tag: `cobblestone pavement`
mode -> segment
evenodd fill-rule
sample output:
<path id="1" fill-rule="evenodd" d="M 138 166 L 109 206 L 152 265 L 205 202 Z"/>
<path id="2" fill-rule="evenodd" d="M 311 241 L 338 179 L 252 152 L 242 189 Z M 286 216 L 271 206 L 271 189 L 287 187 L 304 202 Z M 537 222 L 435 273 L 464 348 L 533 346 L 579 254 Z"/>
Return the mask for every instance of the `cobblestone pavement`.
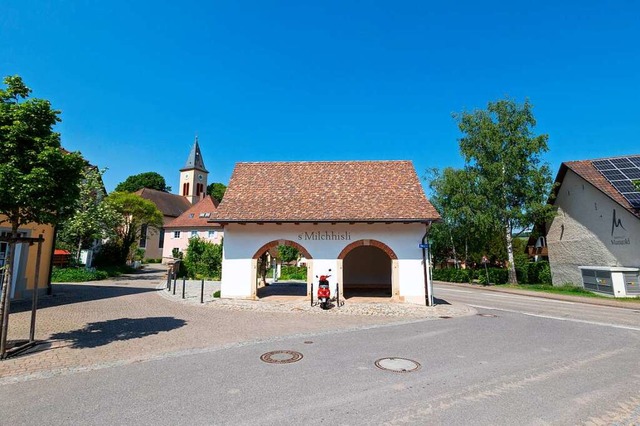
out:
<path id="1" fill-rule="evenodd" d="M 216 350 L 235 345 L 280 338 L 293 335 L 306 335 L 350 329 L 374 327 L 403 322 L 475 314 L 474 309 L 465 306 L 443 304 L 432 308 L 404 304 L 347 302 L 344 306 L 323 311 L 298 297 L 269 296 L 257 301 L 223 300 L 211 297 L 220 283 L 210 282 L 205 284 L 206 296 L 205 303 L 200 304 L 200 282 L 192 282 L 185 289 L 185 300 L 181 298 L 181 282 L 177 282 L 176 295 L 166 289 L 164 270 L 156 266 L 137 274 L 124 276 L 115 280 L 74 284 L 53 284 L 53 296 L 42 298 L 37 318 L 36 339 L 42 342 L 33 349 L 0 362 L 0 384 L 47 377 L 199 352 Z M 12 304 L 9 326 L 9 341 L 15 341 L 28 338 L 30 318 L 30 302 Z M 294 285 L 288 288 L 298 291 Z"/>

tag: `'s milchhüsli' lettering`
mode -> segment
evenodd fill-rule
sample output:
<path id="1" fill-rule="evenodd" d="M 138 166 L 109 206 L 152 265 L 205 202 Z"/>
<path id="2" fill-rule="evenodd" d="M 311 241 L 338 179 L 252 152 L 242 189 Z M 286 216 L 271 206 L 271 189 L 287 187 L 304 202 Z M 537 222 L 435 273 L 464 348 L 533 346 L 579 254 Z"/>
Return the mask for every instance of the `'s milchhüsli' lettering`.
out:
<path id="1" fill-rule="evenodd" d="M 298 235 L 298 240 L 303 240 L 307 241 L 311 240 L 316 241 L 347 241 L 351 240 L 350 232 L 346 231 L 345 232 L 323 231 L 314 231 L 310 232 L 305 232 Z"/>

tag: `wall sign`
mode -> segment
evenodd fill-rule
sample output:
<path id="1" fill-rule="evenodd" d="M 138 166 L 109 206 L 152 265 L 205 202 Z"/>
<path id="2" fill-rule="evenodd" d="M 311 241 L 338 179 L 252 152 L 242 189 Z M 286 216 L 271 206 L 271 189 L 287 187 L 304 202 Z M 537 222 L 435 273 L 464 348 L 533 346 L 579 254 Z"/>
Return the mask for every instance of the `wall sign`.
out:
<path id="1" fill-rule="evenodd" d="M 310 232 L 299 233 L 297 237 L 299 241 L 351 241 L 351 234 L 347 231 L 343 232 L 325 231 L 314 231 Z"/>

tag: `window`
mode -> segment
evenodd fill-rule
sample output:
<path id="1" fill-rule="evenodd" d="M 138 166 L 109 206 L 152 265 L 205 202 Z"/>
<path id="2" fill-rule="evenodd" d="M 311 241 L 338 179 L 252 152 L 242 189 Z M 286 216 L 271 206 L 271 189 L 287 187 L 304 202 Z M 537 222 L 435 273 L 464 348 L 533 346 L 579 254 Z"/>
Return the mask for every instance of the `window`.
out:
<path id="1" fill-rule="evenodd" d="M 192 239 L 194 237 L 198 237 L 198 231 L 191 231 L 191 235 Z"/>
<path id="2" fill-rule="evenodd" d="M 179 239 L 180 237 L 180 231 L 174 231 L 173 238 L 175 239 Z"/>
<path id="3" fill-rule="evenodd" d="M 142 248 L 146 248 L 146 244 L 147 234 L 148 227 L 147 224 L 143 224 L 141 227 L 140 238 L 139 243 L 139 247 Z"/>
<path id="4" fill-rule="evenodd" d="M 164 228 L 161 228 L 159 231 L 159 244 L 158 246 L 159 248 L 163 248 L 164 244 L 165 232 Z"/>
<path id="5" fill-rule="evenodd" d="M 210 230 L 209 232 L 208 230 L 208 238 L 212 239 L 216 238 L 217 234 L 217 232 L 215 231 Z"/>
<path id="6" fill-rule="evenodd" d="M 194 218 L 194 213 L 190 213 L 189 216 L 189 218 Z"/>

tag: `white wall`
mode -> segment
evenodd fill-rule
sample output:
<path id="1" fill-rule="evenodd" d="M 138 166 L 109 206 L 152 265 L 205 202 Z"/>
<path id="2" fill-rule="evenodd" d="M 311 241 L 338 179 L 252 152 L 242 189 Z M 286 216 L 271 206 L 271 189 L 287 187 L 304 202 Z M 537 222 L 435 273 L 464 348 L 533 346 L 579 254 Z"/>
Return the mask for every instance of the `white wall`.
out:
<path id="1" fill-rule="evenodd" d="M 615 266 L 636 267 L 640 266 L 640 220 L 573 172 L 568 170 L 554 204 L 558 207 L 558 211 L 547 232 L 547 241 L 553 284 L 560 285 L 567 283 L 581 285 L 582 280 L 579 266 Z M 614 227 L 614 210 L 616 223 Z"/>
<path id="2" fill-rule="evenodd" d="M 262 225 L 252 224 L 242 225 L 236 223 L 225 226 L 225 236 L 222 271 L 221 297 L 239 297 L 250 298 L 254 278 L 249 261 L 263 245 L 275 240 L 286 240 L 293 241 L 305 247 L 313 259 L 312 272 L 313 276 L 327 273 L 328 269 L 332 269 L 331 286 L 335 286 L 339 264 L 337 260 L 340 253 L 347 245 L 360 240 L 377 240 L 389 246 L 399 259 L 398 270 L 400 296 L 416 303 L 424 303 L 424 284 L 422 268 L 422 250 L 418 247 L 426 228 L 424 224 L 298 224 L 266 224 Z M 327 237 L 327 233 L 337 239 L 313 239 L 317 236 Z"/>

